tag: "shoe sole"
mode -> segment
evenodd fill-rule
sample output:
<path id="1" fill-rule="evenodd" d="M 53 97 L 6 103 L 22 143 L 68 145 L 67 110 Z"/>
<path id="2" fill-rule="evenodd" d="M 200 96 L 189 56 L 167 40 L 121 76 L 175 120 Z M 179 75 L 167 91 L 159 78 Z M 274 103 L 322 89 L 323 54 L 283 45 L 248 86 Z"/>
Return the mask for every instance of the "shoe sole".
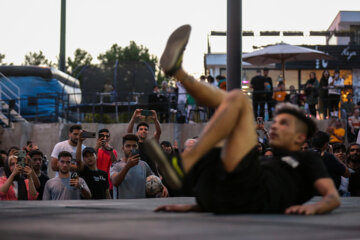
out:
<path id="1" fill-rule="evenodd" d="M 184 50 L 188 42 L 191 30 L 191 26 L 189 25 L 183 25 L 174 31 L 171 35 L 168 40 L 164 51 L 161 57 L 160 61 L 160 65 L 164 72 L 166 73 L 172 71 L 176 64 L 179 57 L 180 57 Z"/>
<path id="2" fill-rule="evenodd" d="M 167 157 L 166 156 L 162 150 L 160 146 L 156 141 L 151 139 L 152 140 L 146 140 L 144 145 L 147 155 L 158 164 L 159 169 L 161 173 L 166 180 L 166 182 L 169 186 L 172 189 L 177 190 L 181 188 L 182 186 L 182 182 L 168 161 Z"/>

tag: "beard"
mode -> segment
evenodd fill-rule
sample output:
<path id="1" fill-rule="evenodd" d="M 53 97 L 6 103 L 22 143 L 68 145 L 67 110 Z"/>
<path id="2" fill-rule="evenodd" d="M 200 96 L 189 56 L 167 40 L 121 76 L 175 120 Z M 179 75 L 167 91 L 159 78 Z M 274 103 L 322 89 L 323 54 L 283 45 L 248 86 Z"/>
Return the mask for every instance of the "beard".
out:
<path id="1" fill-rule="evenodd" d="M 348 161 L 351 162 L 356 163 L 360 163 L 360 156 L 358 155 L 351 155 L 348 157 Z"/>
<path id="2" fill-rule="evenodd" d="M 59 172 L 63 173 L 61 174 L 65 174 L 69 173 L 69 169 L 63 170 L 64 169 L 59 169 Z"/>

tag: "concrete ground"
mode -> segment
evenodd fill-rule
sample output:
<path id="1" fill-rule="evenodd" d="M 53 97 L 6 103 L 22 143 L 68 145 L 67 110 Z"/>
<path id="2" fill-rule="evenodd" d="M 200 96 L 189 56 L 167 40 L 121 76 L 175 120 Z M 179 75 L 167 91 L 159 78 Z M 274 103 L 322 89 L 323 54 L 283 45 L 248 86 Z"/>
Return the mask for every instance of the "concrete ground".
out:
<path id="1" fill-rule="evenodd" d="M 163 204 L 184 203 L 194 203 L 194 198 L 169 198 L 167 199 L 149 199 L 105 201 L 0 201 L 0 239 L 125 239 L 262 239 L 345 239 L 360 239 L 360 198 L 343 198 L 341 207 L 330 214 L 316 216 L 256 215 L 216 215 L 208 213 L 154 213 L 153 209 Z"/>

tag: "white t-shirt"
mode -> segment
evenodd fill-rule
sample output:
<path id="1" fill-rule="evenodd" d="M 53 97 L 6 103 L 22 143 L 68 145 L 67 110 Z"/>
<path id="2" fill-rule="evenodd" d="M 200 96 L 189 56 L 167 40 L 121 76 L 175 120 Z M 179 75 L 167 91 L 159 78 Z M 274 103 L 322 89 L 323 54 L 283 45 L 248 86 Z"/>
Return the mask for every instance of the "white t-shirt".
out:
<path id="1" fill-rule="evenodd" d="M 187 98 L 186 94 L 186 90 L 180 82 L 176 82 L 176 84 L 178 88 L 178 104 L 183 104 L 185 103 Z"/>
<path id="2" fill-rule="evenodd" d="M 329 77 L 328 82 L 329 85 L 327 86 L 329 87 L 328 92 L 329 94 L 333 94 L 340 95 L 341 93 L 341 89 L 337 88 L 333 88 L 336 87 L 344 87 L 344 79 L 342 78 L 337 79 L 337 80 L 333 80 L 333 77 Z M 330 84 L 334 81 L 333 86 L 331 85 Z"/>
<path id="3" fill-rule="evenodd" d="M 58 158 L 58 154 L 63 151 L 67 151 L 71 153 L 73 159 L 76 159 L 76 152 L 77 146 L 71 146 L 68 141 L 69 140 L 65 140 L 65 141 L 60 142 L 55 145 L 53 150 L 51 154 L 51 157 L 56 158 Z M 87 146 L 83 145 L 82 145 L 82 150 Z"/>

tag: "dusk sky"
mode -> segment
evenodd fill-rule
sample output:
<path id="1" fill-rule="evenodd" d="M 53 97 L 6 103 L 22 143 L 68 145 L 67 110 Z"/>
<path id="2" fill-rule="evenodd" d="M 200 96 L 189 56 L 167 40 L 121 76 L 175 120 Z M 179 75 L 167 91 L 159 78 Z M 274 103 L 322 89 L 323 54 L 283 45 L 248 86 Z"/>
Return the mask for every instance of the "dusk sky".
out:
<path id="1" fill-rule="evenodd" d="M 134 0 L 130 1 L 118 0 L 67 0 L 66 56 L 72 57 L 75 49 L 80 48 L 89 52 L 93 57 L 96 64 L 98 54 L 106 51 L 115 43 L 121 46 L 127 46 L 131 40 L 148 48 L 150 52 L 160 58 L 168 36 L 177 27 L 184 24 L 191 24 L 193 28 L 191 36 L 184 59 L 184 66 L 189 72 L 198 76 L 203 73 L 203 57 L 207 50 L 207 36 L 212 30 L 219 31 L 226 31 L 226 0 L 184 0 L 180 1 L 168 0 Z M 23 64 L 25 53 L 42 51 L 48 59 L 56 63 L 59 52 L 60 40 L 60 0 L 0 0 L 0 22 L 1 26 L 0 43 L 0 53 L 5 54 L 4 63 Z M 306 35 L 311 30 L 326 30 L 340 10 L 360 11 L 360 0 L 305 0 L 301 1 L 277 0 L 268 1 L 260 0 L 242 0 L 243 30 L 253 30 L 257 35 L 260 31 L 275 30 L 304 31 Z M 253 45 L 258 46 L 272 44 L 283 41 L 292 44 L 325 44 L 325 37 L 255 37 L 243 37 L 243 52 L 251 52 Z M 210 43 L 214 52 L 226 52 L 226 37 L 210 37 Z"/>

